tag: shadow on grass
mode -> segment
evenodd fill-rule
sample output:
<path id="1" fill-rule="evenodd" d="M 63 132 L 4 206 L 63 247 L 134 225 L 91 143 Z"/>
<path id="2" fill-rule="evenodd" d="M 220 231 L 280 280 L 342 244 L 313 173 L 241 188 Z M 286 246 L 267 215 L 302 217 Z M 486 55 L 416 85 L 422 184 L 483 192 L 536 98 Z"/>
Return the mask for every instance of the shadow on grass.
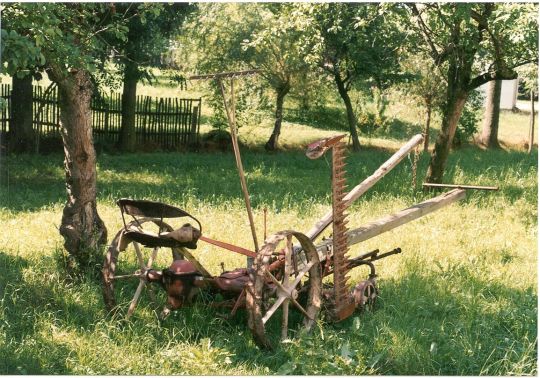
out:
<path id="1" fill-rule="evenodd" d="M 154 153 L 150 154 L 101 155 L 98 160 L 98 201 L 113 201 L 122 197 L 143 198 L 178 204 L 184 203 L 189 200 L 217 205 L 233 200 L 242 201 L 241 191 L 233 155 L 229 153 Z M 247 151 L 242 154 L 253 207 L 268 206 L 276 211 L 285 208 L 309 209 L 312 204 L 329 203 L 330 189 L 330 162 L 326 159 L 308 160 L 301 151 L 290 151 L 277 154 L 269 154 Z M 537 188 L 536 175 L 536 152 L 532 155 L 517 151 L 486 151 L 473 147 L 467 147 L 453 152 L 449 158 L 444 182 L 452 183 L 501 186 L 501 191 L 488 195 L 505 197 L 513 201 L 526 195 L 532 197 Z M 35 211 L 46 206 L 65 202 L 65 189 L 61 155 L 52 155 L 48 159 L 38 156 L 9 156 L 1 173 L 0 206 L 14 212 Z M 406 159 L 361 198 L 369 201 L 373 195 L 380 196 L 382 192 L 390 200 L 397 197 L 413 198 L 411 184 L 411 162 Z M 373 173 L 393 153 L 384 149 L 370 148 L 348 156 L 347 161 L 349 189 Z M 430 155 L 422 152 L 418 165 L 417 181 L 420 187 L 428 166 Z"/>
<path id="2" fill-rule="evenodd" d="M 40 258 L 30 262 L 25 259 L 0 252 L 0 266 L 5 267 L 0 276 L 0 312 L 3 316 L 0 331 L 4 333 L 5 339 L 0 344 L 0 374 L 74 374 L 66 364 L 66 359 L 72 355 L 73 351 L 67 344 L 61 341 L 61 334 L 57 340 L 53 337 L 51 327 L 60 330 L 60 335 L 65 329 L 90 330 L 96 320 L 103 316 L 102 307 L 94 308 L 88 306 L 88 296 L 82 302 L 76 297 L 89 288 L 82 287 L 93 281 L 69 282 L 64 280 L 62 274 L 50 258 Z M 74 293 L 67 294 L 71 289 Z M 95 286 L 99 286 L 96 279 Z"/>
<path id="3" fill-rule="evenodd" d="M 279 371 L 297 374 L 406 374 L 490 375 L 534 374 L 536 370 L 537 296 L 532 287 L 521 289 L 506 286 L 489 278 L 491 270 L 501 263 L 519 264 L 517 260 L 503 262 L 492 257 L 472 263 L 455 263 L 451 265 L 440 265 L 438 271 L 426 271 L 421 263 L 414 265 L 408 260 L 403 279 L 383 279 L 380 284 L 381 296 L 375 311 L 355 315 L 344 322 L 324 324 L 309 335 L 281 345 L 273 352 L 262 351 L 254 346 L 247 325 L 247 314 L 242 310 L 232 320 L 226 321 L 217 316 L 225 311 L 208 307 L 212 298 L 206 297 L 194 306 L 181 309 L 159 325 L 153 316 L 145 315 L 145 305 L 141 304 L 133 318 L 128 323 L 108 318 L 104 313 L 98 282 L 69 283 L 46 277 L 47 266 L 52 263 L 43 259 L 30 263 L 24 259 L 0 253 L 0 265 L 6 267 L 0 277 L 2 323 L 0 329 L 5 337 L 0 342 L 0 374 L 73 374 L 65 360 L 78 355 L 81 351 L 72 349 L 79 341 L 64 342 L 63 336 L 52 337 L 53 329 L 57 335 L 76 333 L 73 337 L 87 339 L 88 345 L 100 345 L 100 353 L 111 348 L 126 347 L 139 340 L 152 351 L 165 351 L 172 345 L 186 343 L 203 349 L 207 339 L 215 349 L 227 351 L 231 356 L 231 365 L 262 369 L 267 368 L 271 374 Z M 96 370 L 95 361 L 81 362 L 80 371 L 104 371 L 111 368 L 106 365 Z M 279 338 L 279 325 L 268 332 L 271 338 Z M 74 300 L 74 293 L 92 292 L 81 300 Z M 183 371 L 181 365 L 171 368 L 170 375 Z M 106 339 L 91 335 L 107 333 Z M 99 304 L 88 297 L 99 297 Z"/>
<path id="4" fill-rule="evenodd" d="M 380 282 L 381 296 L 374 312 L 357 314 L 343 322 L 326 324 L 323 330 L 317 331 L 295 343 L 283 345 L 278 354 L 282 364 L 288 374 L 324 375 L 328 374 L 359 375 L 373 374 L 380 375 L 527 375 L 536 373 L 537 295 L 532 287 L 523 290 L 509 287 L 483 278 L 471 267 L 464 264 L 443 269 L 439 272 L 421 273 L 414 268 L 402 279 L 388 279 Z"/>

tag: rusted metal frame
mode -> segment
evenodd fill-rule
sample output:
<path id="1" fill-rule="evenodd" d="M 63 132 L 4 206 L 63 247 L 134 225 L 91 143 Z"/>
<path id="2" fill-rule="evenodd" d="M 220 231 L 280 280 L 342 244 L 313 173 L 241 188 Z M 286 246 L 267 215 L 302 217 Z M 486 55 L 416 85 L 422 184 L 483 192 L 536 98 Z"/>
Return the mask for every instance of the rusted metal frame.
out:
<path id="1" fill-rule="evenodd" d="M 254 252 L 246 249 L 235 245 L 205 237 L 201 235 L 198 239 L 206 242 L 228 250 L 237 253 L 244 255 L 248 257 L 254 258 L 258 255 Z"/>
<path id="2" fill-rule="evenodd" d="M 246 295 L 246 289 L 244 288 L 240 294 L 232 310 L 230 315 L 231 317 L 235 315 L 236 313 L 236 312 L 240 306 L 242 299 L 244 299 Z"/>

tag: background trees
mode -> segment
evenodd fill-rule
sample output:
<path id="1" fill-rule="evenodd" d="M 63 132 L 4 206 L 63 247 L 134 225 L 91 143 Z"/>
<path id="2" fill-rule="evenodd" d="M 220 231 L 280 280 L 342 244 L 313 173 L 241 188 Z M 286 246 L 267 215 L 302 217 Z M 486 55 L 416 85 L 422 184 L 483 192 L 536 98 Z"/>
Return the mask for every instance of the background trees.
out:
<path id="1" fill-rule="evenodd" d="M 107 230 L 97 211 L 96 202 L 96 157 L 92 139 L 91 124 L 90 100 L 93 89 L 92 72 L 96 72 L 99 66 L 101 69 L 110 49 L 103 36 L 112 32 L 117 39 L 124 39 L 127 31 L 123 17 L 115 12 L 114 6 L 107 4 L 84 3 L 60 4 L 33 3 L 17 4 L 7 4 L 3 10 L 2 38 L 3 58 L 8 72 L 12 74 L 43 68 L 58 87 L 61 112 L 62 136 L 65 155 L 64 163 L 66 178 L 67 200 L 63 213 L 60 230 L 65 242 L 64 246 L 77 263 L 86 266 L 89 261 L 89 254 L 107 241 Z"/>
<path id="2" fill-rule="evenodd" d="M 536 14 L 536 8 L 532 5 L 508 5 L 487 3 L 477 4 L 441 3 L 437 4 L 410 4 L 409 8 L 413 17 L 407 18 L 417 35 L 423 37 L 423 46 L 437 67 L 446 78 L 447 85 L 445 99 L 442 109 L 442 126 L 434 148 L 427 176 L 427 182 L 442 182 L 446 162 L 461 114 L 470 91 L 492 80 L 514 79 L 517 75 L 514 69 L 519 66 L 538 59 L 538 40 Z"/>
<path id="3" fill-rule="evenodd" d="M 111 42 L 114 46 L 118 46 L 117 57 L 119 62 L 123 67 L 122 114 L 122 127 L 119 142 L 119 148 L 124 151 L 134 151 L 136 142 L 135 125 L 135 111 L 137 92 L 137 84 L 141 78 L 151 79 L 150 67 L 159 64 L 160 57 L 170 46 L 170 42 L 174 34 L 178 33 L 183 21 L 192 7 L 185 3 L 173 3 L 169 4 L 159 3 L 154 4 L 134 3 L 115 3 L 116 12 L 119 12 L 129 19 L 127 23 L 127 33 L 124 38 L 117 38 L 114 34 Z"/>
<path id="4" fill-rule="evenodd" d="M 305 29 L 304 38 L 304 49 L 307 53 L 306 59 L 324 72 L 332 77 L 345 106 L 348 124 L 354 150 L 359 150 L 360 146 L 357 129 L 357 117 L 354 111 L 349 92 L 353 87 L 361 82 L 371 81 L 378 89 L 383 89 L 396 75 L 399 70 L 398 59 L 398 47 L 402 42 L 402 33 L 393 21 L 391 7 L 380 5 L 356 3 L 352 4 L 340 3 L 328 3 L 326 4 L 298 4 L 300 16 L 304 18 Z"/>

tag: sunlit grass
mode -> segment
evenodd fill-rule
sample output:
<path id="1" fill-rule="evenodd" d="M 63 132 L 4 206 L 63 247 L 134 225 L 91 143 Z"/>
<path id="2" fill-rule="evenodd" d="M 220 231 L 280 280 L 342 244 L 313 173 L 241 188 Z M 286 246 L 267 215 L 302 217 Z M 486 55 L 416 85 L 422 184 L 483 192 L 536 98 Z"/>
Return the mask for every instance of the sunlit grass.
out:
<path id="1" fill-rule="evenodd" d="M 445 181 L 500 186 L 499 192 L 470 193 L 466 200 L 351 248 L 351 256 L 377 248 L 385 251 L 400 246 L 404 253 L 377 262 L 381 295 L 375 312 L 358 314 L 340 324 L 328 323 L 324 316 L 311 336 L 296 338 L 272 352 L 262 352 L 253 345 L 243 311 L 229 322 L 216 315 L 222 311 L 208 307 L 208 297 L 196 306 L 183 309 L 161 324 L 148 301 L 143 301 L 130 322 L 106 316 L 99 281 L 90 275 L 72 282 L 62 276 L 62 239 L 58 232 L 65 196 L 62 155 L 8 157 L 3 160 L 0 190 L 0 263 L 2 270 L 0 281 L 0 372 L 7 374 L 240 374 L 393 374 L 536 375 L 537 327 L 537 151 L 531 156 L 519 151 L 483 151 L 470 146 L 451 153 Z M 232 153 L 163 153 L 98 156 L 98 210 L 109 231 L 109 242 L 123 223 L 114 202 L 123 196 L 164 201 L 184 208 L 202 221 L 205 235 L 253 249 Z M 271 120 L 256 128 L 241 128 L 240 140 L 251 149 L 242 151 L 259 239 L 263 232 L 263 208 L 268 207 L 268 233 L 286 229 L 306 231 L 330 206 L 330 169 L 327 159 L 309 161 L 299 149 L 309 141 L 339 132 L 285 122 L 281 139 L 285 150 L 275 155 L 257 151 L 271 131 Z M 350 209 L 351 229 L 431 196 L 411 189 L 411 165 L 407 158 Z M 351 186 L 368 176 L 405 141 L 361 138 L 365 149 L 348 157 L 348 179 Z M 246 258 L 200 242 L 194 253 L 211 273 L 220 274 L 222 261 L 227 269 L 244 266 Z M 429 156 L 422 153 L 418 168 L 420 182 L 427 167 Z M 353 283 L 364 278 L 368 272 L 360 268 L 351 273 Z M 502 130 L 516 128 L 516 122 L 501 124 Z M 167 255 L 160 257 L 161 264 L 167 264 Z"/>

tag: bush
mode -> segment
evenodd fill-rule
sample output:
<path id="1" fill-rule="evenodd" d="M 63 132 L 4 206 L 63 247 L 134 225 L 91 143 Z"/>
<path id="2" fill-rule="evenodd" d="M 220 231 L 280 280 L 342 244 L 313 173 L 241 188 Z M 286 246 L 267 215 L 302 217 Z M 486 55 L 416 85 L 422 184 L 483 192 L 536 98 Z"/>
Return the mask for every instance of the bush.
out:
<path id="1" fill-rule="evenodd" d="M 472 140 L 478 129 L 478 124 L 481 118 L 481 109 L 483 108 L 484 98 L 480 91 L 473 90 L 469 95 L 458 124 L 453 141 L 453 146 L 458 147 L 467 142 Z"/>

